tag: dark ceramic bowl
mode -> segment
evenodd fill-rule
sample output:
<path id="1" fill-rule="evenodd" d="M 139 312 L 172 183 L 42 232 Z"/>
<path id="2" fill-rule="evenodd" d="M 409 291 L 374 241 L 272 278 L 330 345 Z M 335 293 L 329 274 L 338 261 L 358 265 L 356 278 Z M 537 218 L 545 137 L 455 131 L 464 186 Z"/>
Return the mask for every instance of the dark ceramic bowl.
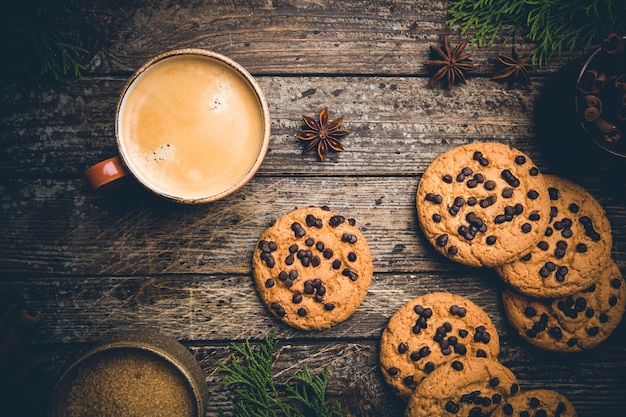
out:
<path id="1" fill-rule="evenodd" d="M 584 132 L 595 144 L 608 153 L 621 157 L 626 159 L 626 56 L 624 50 L 624 45 L 626 37 L 611 35 L 604 40 L 601 46 L 591 53 L 584 62 L 576 80 L 576 88 L 574 103 L 578 120 Z"/>

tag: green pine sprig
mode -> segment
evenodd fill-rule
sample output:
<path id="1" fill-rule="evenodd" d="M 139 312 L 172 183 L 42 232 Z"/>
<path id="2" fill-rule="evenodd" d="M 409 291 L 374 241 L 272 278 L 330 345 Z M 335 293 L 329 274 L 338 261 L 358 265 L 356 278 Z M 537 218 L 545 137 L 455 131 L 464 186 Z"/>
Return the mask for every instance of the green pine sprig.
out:
<path id="1" fill-rule="evenodd" d="M 336 403 L 333 408 L 329 407 L 326 400 L 326 393 L 328 373 L 328 368 L 320 375 L 313 376 L 306 365 L 302 371 L 296 372 L 284 386 L 275 383 L 272 371 L 274 359 L 274 354 L 278 341 L 273 335 L 266 338 L 254 349 L 248 339 L 240 344 L 232 343 L 231 348 L 232 354 L 228 361 L 222 362 L 218 365 L 218 370 L 226 374 L 226 379 L 221 383 L 224 387 L 232 389 L 235 396 L 234 403 L 234 417 L 344 417 L 345 415 L 340 405 Z"/>
<path id="2" fill-rule="evenodd" d="M 571 53 L 576 50 L 586 50 L 593 44 L 599 43 L 611 32 L 626 34 L 626 2 L 622 0 L 453 0 L 452 5 L 449 9 L 450 18 L 446 22 L 449 27 L 459 23 L 461 34 L 472 33 L 471 43 L 480 45 L 492 45 L 498 35 L 503 34 L 505 42 L 519 35 L 536 46 L 531 53 L 531 62 L 536 65 L 546 65 L 553 57 Z"/>

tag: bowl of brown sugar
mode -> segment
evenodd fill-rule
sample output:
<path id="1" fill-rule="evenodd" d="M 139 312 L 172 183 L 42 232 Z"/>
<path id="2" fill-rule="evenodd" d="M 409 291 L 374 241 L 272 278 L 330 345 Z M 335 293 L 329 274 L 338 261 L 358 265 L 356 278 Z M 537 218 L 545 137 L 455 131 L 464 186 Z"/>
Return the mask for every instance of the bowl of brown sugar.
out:
<path id="1" fill-rule="evenodd" d="M 93 417 L 116 416 L 141 417 L 200 417 L 204 415 L 208 394 L 204 375 L 198 363 L 190 352 L 175 340 L 157 333 L 141 331 L 116 335 L 87 352 L 69 367 L 61 377 L 54 389 L 48 411 L 49 417 Z"/>

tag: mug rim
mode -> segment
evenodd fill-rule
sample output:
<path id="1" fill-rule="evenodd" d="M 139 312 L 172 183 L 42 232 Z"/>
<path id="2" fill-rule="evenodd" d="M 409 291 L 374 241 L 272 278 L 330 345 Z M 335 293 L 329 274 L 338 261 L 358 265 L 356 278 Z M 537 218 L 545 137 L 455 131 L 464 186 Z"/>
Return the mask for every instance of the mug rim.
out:
<path id="1" fill-rule="evenodd" d="M 271 125 L 271 120 L 268 103 L 264 93 L 255 79 L 241 64 L 226 56 L 213 51 L 199 48 L 181 48 L 167 51 L 153 57 L 136 70 L 126 82 L 118 99 L 115 114 L 115 138 L 119 156 L 125 166 L 131 174 L 144 188 L 157 195 L 171 201 L 189 204 L 198 204 L 214 202 L 234 193 L 245 185 L 255 176 L 263 162 L 269 148 Z M 254 93 L 259 105 L 263 119 L 263 136 L 261 145 L 252 164 L 242 177 L 225 189 L 210 195 L 196 198 L 173 195 L 150 185 L 134 167 L 126 153 L 120 137 L 120 114 L 122 105 L 129 90 L 140 75 L 157 63 L 170 58 L 187 55 L 192 56 L 202 56 L 207 57 L 226 65 L 245 80 Z"/>

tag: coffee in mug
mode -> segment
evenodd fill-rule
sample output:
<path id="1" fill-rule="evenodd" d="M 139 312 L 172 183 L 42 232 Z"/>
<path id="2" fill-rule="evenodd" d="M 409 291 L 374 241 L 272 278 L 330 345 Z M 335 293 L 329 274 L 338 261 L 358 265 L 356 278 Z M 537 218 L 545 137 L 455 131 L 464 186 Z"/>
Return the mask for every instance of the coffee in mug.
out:
<path id="1" fill-rule="evenodd" d="M 223 56 L 205 50 L 188 49 L 169 52 L 153 59 L 136 72 L 126 86 L 119 101 L 116 114 L 116 138 L 123 166 L 142 184 L 157 194 L 176 201 L 191 203 L 214 201 L 233 192 L 249 181 L 258 169 L 265 155 L 269 142 L 269 112 L 262 92 L 250 74 L 238 64 Z"/>

